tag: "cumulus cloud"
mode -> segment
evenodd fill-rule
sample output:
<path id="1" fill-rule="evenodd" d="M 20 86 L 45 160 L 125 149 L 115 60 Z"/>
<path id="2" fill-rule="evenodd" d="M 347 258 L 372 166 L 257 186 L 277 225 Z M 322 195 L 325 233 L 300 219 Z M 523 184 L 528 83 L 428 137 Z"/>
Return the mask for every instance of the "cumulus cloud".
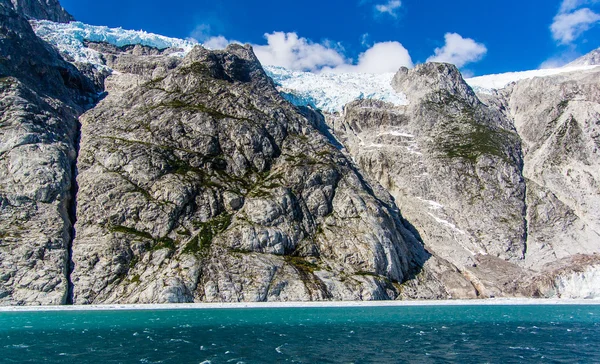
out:
<path id="1" fill-rule="evenodd" d="M 474 40 L 469 38 L 464 38 L 460 35 L 456 33 L 445 33 L 445 44 L 442 48 L 435 48 L 434 55 L 428 58 L 426 62 L 444 62 L 453 64 L 460 68 L 461 67 L 467 64 L 481 60 L 487 52 L 487 48 L 484 44 L 478 43 Z"/>
<path id="2" fill-rule="evenodd" d="M 223 36 L 216 36 L 214 37 L 210 37 L 206 39 L 203 43 L 203 46 L 208 49 L 217 50 L 226 48 L 229 44 L 234 43 L 241 43 L 236 41 L 231 41 L 227 39 Z"/>
<path id="3" fill-rule="evenodd" d="M 553 39 L 557 41 L 561 44 L 571 44 L 592 26 L 600 21 L 600 14 L 594 12 L 588 8 L 584 8 L 569 12 L 556 15 L 550 28 L 552 32 Z"/>
<path id="4" fill-rule="evenodd" d="M 265 34 L 266 44 L 252 44 L 255 54 L 263 65 L 278 66 L 297 71 L 308 71 L 380 73 L 396 72 L 400 67 L 413 67 L 413 62 L 407 49 L 400 42 L 385 42 L 375 43 L 364 52 L 359 55 L 357 63 L 344 55 L 344 49 L 340 44 L 329 41 L 325 41 L 321 43 L 316 43 L 300 36 L 296 33 L 274 32 Z M 196 34 L 204 47 L 211 49 L 222 49 L 232 43 L 241 43 L 230 40 L 223 36 L 206 36 L 207 28 L 201 26 Z M 362 36 L 363 45 L 368 46 L 368 33 Z"/>
<path id="5" fill-rule="evenodd" d="M 316 71 L 324 67 L 336 67 L 346 63 L 346 59 L 336 47 L 329 43 L 321 44 L 311 42 L 305 38 L 301 38 L 295 33 L 273 32 L 275 33 L 265 34 L 267 45 L 253 45 L 255 54 L 263 64 L 268 65 L 280 66 L 294 70 Z"/>
<path id="6" fill-rule="evenodd" d="M 255 53 L 262 64 L 285 67 L 292 70 L 311 71 L 342 72 L 383 73 L 397 71 L 401 66 L 412 67 L 413 65 L 409 52 L 399 42 L 385 42 L 377 43 L 358 56 L 358 62 L 354 63 L 343 54 L 343 49 L 338 45 L 332 42 L 314 43 L 293 33 L 274 32 L 266 35 L 267 45 L 253 45 Z"/>
<path id="7" fill-rule="evenodd" d="M 600 3 L 600 0 L 563 0 L 557 14 L 554 18 L 550 28 L 554 40 L 563 45 L 568 45 L 574 42 L 584 33 L 597 23 L 600 22 L 600 15 L 584 5 L 592 5 Z"/>
<path id="8" fill-rule="evenodd" d="M 386 3 L 380 4 L 376 4 L 375 6 L 375 10 L 380 13 L 383 14 L 387 14 L 394 17 L 397 17 L 397 12 L 400 8 L 402 4 L 400 0 L 390 0 Z"/>
<path id="9" fill-rule="evenodd" d="M 406 67 L 413 68 L 413 63 L 411 57 L 407 49 L 400 42 L 381 42 L 375 44 L 359 56 L 357 64 L 343 64 L 331 69 L 327 69 L 324 71 L 341 72 L 379 73 L 395 72 L 401 67 Z"/>
<path id="10" fill-rule="evenodd" d="M 190 34 L 189 39 L 195 40 L 201 43 L 206 48 L 214 50 L 222 49 L 226 48 L 228 44 L 235 43 L 242 43 L 235 40 L 229 40 L 222 35 L 216 36 L 211 36 L 212 31 L 212 27 L 207 24 L 199 24 Z"/>

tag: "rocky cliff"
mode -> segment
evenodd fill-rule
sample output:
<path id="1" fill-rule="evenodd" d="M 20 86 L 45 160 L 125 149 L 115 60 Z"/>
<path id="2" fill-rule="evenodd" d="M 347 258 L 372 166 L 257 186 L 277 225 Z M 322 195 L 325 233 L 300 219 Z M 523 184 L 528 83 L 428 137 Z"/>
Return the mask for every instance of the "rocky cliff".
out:
<path id="1" fill-rule="evenodd" d="M 74 19 L 70 14 L 63 9 L 58 0 L 11 0 L 14 8 L 17 12 L 31 19 L 43 19 L 61 23 L 73 21 Z"/>
<path id="2" fill-rule="evenodd" d="M 74 303 L 127 302 L 153 302 L 393 299 L 398 295 L 398 285 L 417 270 L 427 254 L 408 230 L 387 192 L 365 179 L 352 165 L 313 125 L 279 95 L 250 48 L 234 45 L 223 51 L 210 51 L 197 47 L 182 60 L 161 54 L 147 56 L 145 52 L 117 50 L 108 63 L 117 71 L 106 80 L 108 96 L 82 117 L 82 137 L 79 161 L 76 237 L 73 246 Z"/>
<path id="3" fill-rule="evenodd" d="M 4 304 L 57 304 L 66 302 L 68 289 L 69 249 L 72 233 L 71 206 L 73 202 L 73 169 L 77 154 L 78 116 L 94 102 L 95 92 L 93 85 L 72 65 L 64 61 L 55 50 L 36 36 L 26 19 L 14 10 L 10 1 L 1 0 L 0 7 L 0 173 L 3 177 L 0 181 L 0 302 Z"/>
<path id="4" fill-rule="evenodd" d="M 497 296 L 586 297 L 597 296 L 600 238 L 599 140 L 600 132 L 600 70 L 595 69 L 522 80 L 498 90 L 482 89 L 477 95 L 453 65 L 430 63 L 397 72 L 382 94 L 385 101 L 359 100 L 348 103 L 340 114 L 295 106 L 293 88 L 282 97 L 248 46 L 233 45 L 222 51 L 211 51 L 198 46 L 184 50 L 137 44 L 118 45 L 83 39 L 77 55 L 62 53 L 35 35 L 27 18 L 42 18 L 62 22 L 73 19 L 54 1 L 0 0 L 0 234 L 0 304 L 131 303 L 225 301 L 352 300 L 470 298 Z M 42 24 L 47 39 L 58 40 L 49 24 Z"/>
<path id="5" fill-rule="evenodd" d="M 414 70 L 401 69 L 391 82 L 397 91 L 409 96 L 410 105 L 402 106 L 367 100 L 356 101 L 346 106 L 342 114 L 329 114 L 326 119 L 330 129 L 365 173 L 380 182 L 394 197 L 402 213 L 415 227 L 427 250 L 453 265 L 471 285 L 469 290 L 455 288 L 456 280 L 443 285 L 454 297 L 556 295 L 556 281 L 575 272 L 597 269 L 600 238 L 596 214 L 600 205 L 599 196 L 598 139 L 600 70 L 594 69 L 520 81 L 492 94 L 475 95 L 454 66 L 431 63 L 417 66 Z M 427 264 L 422 277 L 413 282 L 428 291 Z"/>

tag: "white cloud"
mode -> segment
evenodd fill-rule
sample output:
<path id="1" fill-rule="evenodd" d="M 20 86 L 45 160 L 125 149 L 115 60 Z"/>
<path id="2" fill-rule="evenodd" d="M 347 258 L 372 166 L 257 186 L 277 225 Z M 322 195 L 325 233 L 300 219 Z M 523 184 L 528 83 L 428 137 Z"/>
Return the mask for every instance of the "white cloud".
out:
<path id="1" fill-rule="evenodd" d="M 563 0 L 558 14 L 570 12 L 584 5 L 591 4 L 599 3 L 600 1 L 600 0 Z"/>
<path id="2" fill-rule="evenodd" d="M 337 44 L 327 41 L 320 44 L 312 42 L 293 33 L 274 32 L 266 35 L 267 45 L 253 45 L 255 53 L 262 64 L 285 67 L 292 70 L 315 71 L 376 73 L 396 72 L 401 66 L 412 67 L 413 65 L 409 52 L 399 42 L 385 42 L 377 43 L 360 55 L 357 63 L 355 64 L 343 54 L 343 49 Z"/>
<path id="3" fill-rule="evenodd" d="M 365 33 L 361 36 L 360 41 L 361 39 L 361 45 L 364 47 L 368 47 L 370 46 L 370 42 L 369 40 L 370 36 L 369 33 Z"/>
<path id="4" fill-rule="evenodd" d="M 557 41 L 561 44 L 570 44 L 572 43 L 592 26 L 600 21 L 600 14 L 594 12 L 588 8 L 583 8 L 575 11 L 564 13 L 560 13 L 556 15 L 550 28 L 552 32 L 553 39 Z M 570 4 L 566 9 L 570 9 Z M 570 2 L 574 0 L 566 0 Z"/>
<path id="5" fill-rule="evenodd" d="M 345 50 L 340 44 L 329 41 L 325 41 L 321 43 L 315 43 L 305 38 L 299 37 L 296 33 L 275 32 L 265 34 L 266 44 L 253 44 L 253 49 L 257 57 L 263 65 L 280 66 L 291 70 L 304 71 L 310 71 L 380 73 L 396 72 L 400 67 L 414 67 L 409 53 L 400 42 L 384 42 L 376 43 L 360 55 L 356 64 L 344 55 Z M 203 36 L 202 45 L 209 49 L 222 49 L 232 43 L 239 43 L 241 42 L 229 40 L 223 36 L 217 36 L 211 37 Z M 368 34 L 364 34 L 362 39 L 366 46 Z M 203 33 L 207 28 L 200 28 Z"/>
<path id="6" fill-rule="evenodd" d="M 267 41 L 267 45 L 253 45 L 255 54 L 263 64 L 268 65 L 280 66 L 294 70 L 302 70 L 315 71 L 325 67 L 335 67 L 344 64 L 346 61 L 345 57 L 332 45 L 328 43 L 324 44 L 313 43 L 305 38 L 301 38 L 295 33 L 273 32 L 275 33 L 265 34 Z"/>
<path id="7" fill-rule="evenodd" d="M 360 55 L 357 64 L 347 64 L 340 65 L 334 68 L 327 69 L 324 71 L 341 72 L 377 73 L 385 73 L 396 72 L 401 67 L 413 68 L 413 62 L 407 49 L 400 42 L 381 42 L 375 44 L 370 48 Z"/>
<path id="8" fill-rule="evenodd" d="M 192 39 L 197 41 L 201 43 L 205 47 L 213 50 L 222 49 L 226 48 L 228 44 L 235 43 L 242 43 L 234 40 L 227 40 L 223 35 L 215 36 L 211 36 L 212 32 L 212 27 L 208 24 L 199 24 L 190 34 L 188 39 Z"/>
<path id="9" fill-rule="evenodd" d="M 383 14 L 389 14 L 390 16 L 397 17 L 397 12 L 399 8 L 400 8 L 402 4 L 400 0 L 389 0 L 387 3 L 375 5 L 375 10 Z"/>
<path id="10" fill-rule="evenodd" d="M 445 33 L 445 45 L 441 48 L 435 48 L 435 54 L 427 59 L 427 62 L 444 62 L 454 64 L 459 68 L 467 64 L 481 60 L 487 52 L 487 48 L 484 44 L 478 43 L 472 39 L 468 38 L 464 38 L 460 35 L 456 33 Z"/>
<path id="11" fill-rule="evenodd" d="M 217 37 L 212 37 L 208 38 L 203 42 L 203 46 L 208 49 L 215 50 L 223 49 L 227 47 L 229 44 L 234 43 L 241 43 L 236 41 L 231 41 L 227 39 L 223 36 L 215 36 Z"/>

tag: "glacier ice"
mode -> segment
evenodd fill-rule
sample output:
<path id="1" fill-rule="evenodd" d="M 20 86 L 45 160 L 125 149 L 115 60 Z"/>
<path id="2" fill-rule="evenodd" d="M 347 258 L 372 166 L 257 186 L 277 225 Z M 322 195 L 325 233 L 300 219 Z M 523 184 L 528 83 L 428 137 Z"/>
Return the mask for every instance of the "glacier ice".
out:
<path id="1" fill-rule="evenodd" d="M 555 282 L 556 290 L 556 295 L 561 298 L 580 299 L 600 299 L 600 266 L 598 265 L 588 267 L 582 272 L 574 272 L 568 275 L 558 277 Z"/>
<path id="2" fill-rule="evenodd" d="M 76 62 L 89 63 L 99 66 L 104 65 L 99 53 L 85 46 L 84 41 L 105 42 L 118 46 L 133 45 L 137 44 L 154 47 L 159 49 L 172 48 L 180 49 L 172 55 L 184 56 L 198 43 L 193 41 L 167 37 L 142 31 L 127 30 L 120 28 L 111 28 L 104 26 L 98 26 L 88 25 L 80 22 L 62 23 L 57 23 L 45 20 L 31 20 L 31 24 L 37 35 L 55 47 L 65 56 Z"/>

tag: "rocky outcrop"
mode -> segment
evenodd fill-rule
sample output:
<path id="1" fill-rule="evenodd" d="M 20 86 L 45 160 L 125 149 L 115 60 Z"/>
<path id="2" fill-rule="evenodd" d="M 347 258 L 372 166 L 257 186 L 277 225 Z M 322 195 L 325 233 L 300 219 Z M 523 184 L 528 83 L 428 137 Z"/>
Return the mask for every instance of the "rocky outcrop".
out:
<path id="1" fill-rule="evenodd" d="M 56 22 L 67 23 L 75 20 L 71 15 L 63 9 L 58 0 L 11 0 L 15 10 L 19 13 L 29 18 L 44 20 L 48 20 Z"/>
<path id="2" fill-rule="evenodd" d="M 227 50 L 211 52 L 197 46 L 185 59 L 125 49 L 106 57 L 116 72 L 106 80 L 108 96 L 82 118 L 82 138 L 79 164 L 76 236 L 73 247 L 75 304 L 120 302 L 129 303 L 217 301 L 362 300 L 395 298 L 399 293 L 399 284 L 417 272 L 427 254 L 406 227 L 391 198 L 382 188 L 365 180 L 346 158 L 291 105 L 281 97 L 249 48 L 232 44 Z"/>
<path id="3" fill-rule="evenodd" d="M 78 127 L 77 117 L 93 99 L 94 93 L 93 86 L 70 64 L 66 62 L 49 46 L 37 38 L 26 19 L 15 11 L 9 1 L 1 0 L 0 5 L 0 129 L 0 185 L 0 304 L 58 304 L 67 302 L 68 283 L 69 249 L 72 232 L 70 212 L 72 202 L 73 175 Z"/>

